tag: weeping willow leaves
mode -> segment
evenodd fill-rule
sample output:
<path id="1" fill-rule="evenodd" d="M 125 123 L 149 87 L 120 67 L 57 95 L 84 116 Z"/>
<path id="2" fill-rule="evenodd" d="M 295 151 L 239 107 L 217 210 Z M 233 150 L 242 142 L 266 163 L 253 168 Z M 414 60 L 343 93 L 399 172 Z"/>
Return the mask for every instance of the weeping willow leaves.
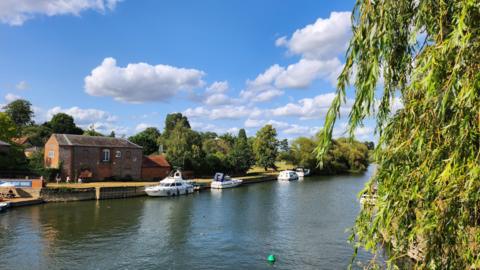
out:
<path id="1" fill-rule="evenodd" d="M 345 68 L 339 77 L 337 95 L 327 115 L 324 135 L 317 148 L 319 159 L 328 151 L 334 125 L 351 79 L 355 90 L 355 101 L 349 117 L 349 131 L 351 135 L 367 116 L 375 115 L 377 122 L 376 129 L 380 137 L 376 151 L 377 173 L 366 188 L 367 193 L 378 193 L 375 209 L 363 208 L 352 231 L 356 248 L 363 247 L 377 254 L 386 248 L 389 267 L 401 267 L 400 262 L 417 250 L 416 258 L 411 267 L 419 269 L 480 269 L 480 39 L 480 0 L 402 0 L 364 1 L 358 0 L 352 16 L 353 26 L 353 35 L 347 55 Z M 394 97 L 401 98 L 404 107 L 396 112 L 390 110 Z"/>

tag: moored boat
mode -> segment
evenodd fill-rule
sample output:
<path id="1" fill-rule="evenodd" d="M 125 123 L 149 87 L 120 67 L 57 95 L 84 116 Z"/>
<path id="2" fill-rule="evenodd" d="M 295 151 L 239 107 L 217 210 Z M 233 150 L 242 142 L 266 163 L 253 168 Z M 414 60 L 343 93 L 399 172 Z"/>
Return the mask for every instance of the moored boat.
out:
<path id="1" fill-rule="evenodd" d="M 295 171 L 291 170 L 284 170 L 286 171 L 281 171 L 278 177 L 277 176 L 277 180 L 286 181 L 291 181 L 298 180 L 299 178 L 298 174 Z"/>
<path id="2" fill-rule="evenodd" d="M 173 175 L 170 175 L 164 179 L 157 185 L 153 186 L 149 186 L 145 188 L 145 192 L 150 196 L 158 197 L 173 196 L 186 195 L 194 192 L 194 187 L 189 183 L 183 179 L 181 172 L 177 170 Z"/>
<path id="3" fill-rule="evenodd" d="M 310 173 L 310 169 L 308 169 L 301 167 L 297 167 L 295 170 L 295 171 L 299 177 L 301 177 L 308 176 Z"/>
<path id="4" fill-rule="evenodd" d="M 222 173 L 216 173 L 210 187 L 213 189 L 221 189 L 232 188 L 242 184 L 243 181 L 239 179 L 234 179 L 229 176 Z"/>
<path id="5" fill-rule="evenodd" d="M 9 203 L 7 202 L 0 202 L 0 212 L 2 212 L 8 208 L 9 207 Z"/>

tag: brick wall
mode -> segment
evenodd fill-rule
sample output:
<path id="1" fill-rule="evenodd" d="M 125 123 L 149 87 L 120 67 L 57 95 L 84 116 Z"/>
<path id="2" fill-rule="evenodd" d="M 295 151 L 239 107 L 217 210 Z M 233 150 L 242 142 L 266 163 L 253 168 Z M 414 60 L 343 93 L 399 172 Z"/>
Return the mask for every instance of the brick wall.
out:
<path id="1" fill-rule="evenodd" d="M 146 168 L 142 168 L 141 173 L 141 178 L 145 180 L 153 180 L 158 181 L 163 179 L 168 175 L 170 171 L 170 167 L 148 167 Z"/>

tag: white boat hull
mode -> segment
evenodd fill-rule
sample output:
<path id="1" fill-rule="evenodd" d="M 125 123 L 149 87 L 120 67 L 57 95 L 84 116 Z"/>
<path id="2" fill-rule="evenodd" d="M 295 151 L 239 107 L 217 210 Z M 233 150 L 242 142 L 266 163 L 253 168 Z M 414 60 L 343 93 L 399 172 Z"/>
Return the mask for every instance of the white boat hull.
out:
<path id="1" fill-rule="evenodd" d="M 288 178 L 284 177 L 278 177 L 277 180 L 282 181 L 295 181 L 299 179 L 298 175 L 297 177 L 292 177 Z"/>
<path id="2" fill-rule="evenodd" d="M 221 182 L 219 181 L 214 181 L 212 182 L 210 187 L 213 189 L 223 189 L 236 187 L 240 185 L 244 181 L 240 180 L 238 180 L 234 179 L 236 180 L 226 181 Z"/>
<path id="3" fill-rule="evenodd" d="M 194 190 L 193 185 L 192 187 L 186 188 L 146 188 L 145 191 L 146 192 L 148 196 L 157 197 L 166 197 L 173 196 L 186 195 L 192 193 L 193 193 Z"/>

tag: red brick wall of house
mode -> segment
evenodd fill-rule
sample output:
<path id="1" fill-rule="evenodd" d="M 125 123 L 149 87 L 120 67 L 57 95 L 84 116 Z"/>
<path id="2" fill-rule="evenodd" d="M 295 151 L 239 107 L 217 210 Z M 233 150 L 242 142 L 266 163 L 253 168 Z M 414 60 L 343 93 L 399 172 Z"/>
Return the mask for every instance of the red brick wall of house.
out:
<path id="1" fill-rule="evenodd" d="M 148 168 L 143 167 L 141 171 L 141 178 L 145 180 L 161 180 L 168 176 L 169 173 L 171 169 L 169 168 L 171 167 L 146 167 Z"/>

